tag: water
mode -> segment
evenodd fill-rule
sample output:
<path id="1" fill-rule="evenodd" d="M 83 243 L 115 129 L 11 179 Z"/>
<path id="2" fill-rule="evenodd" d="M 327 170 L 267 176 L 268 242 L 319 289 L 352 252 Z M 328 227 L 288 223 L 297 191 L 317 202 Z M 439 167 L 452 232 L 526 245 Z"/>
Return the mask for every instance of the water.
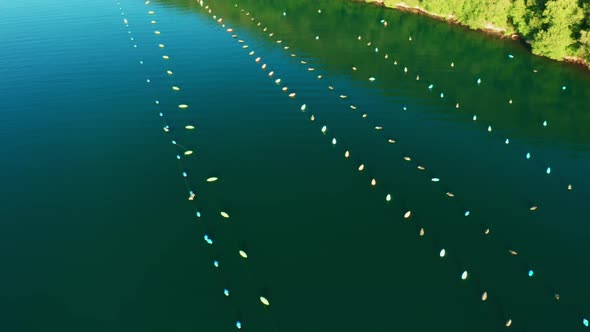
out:
<path id="1" fill-rule="evenodd" d="M 234 330 L 238 319 L 246 330 L 273 331 L 499 330 L 509 318 L 518 331 L 583 331 L 582 319 L 590 315 L 588 220 L 585 204 L 590 195 L 590 137 L 588 133 L 590 77 L 578 68 L 531 56 L 518 43 L 493 39 L 430 19 L 350 2 L 251 1 L 207 3 L 217 18 L 224 17 L 225 29 L 194 1 L 154 1 L 150 4 L 123 0 L 120 8 L 114 1 L 87 3 L 5 2 L 0 6 L 1 74 L 3 181 L 0 260 L 3 264 L 0 321 L 6 331 Z M 176 160 L 186 150 L 170 143 L 174 140 L 196 153 Z M 263 294 L 272 304 L 266 309 L 257 298 Z M 212 247 L 202 239 L 205 232 L 215 239 Z M 171 131 L 164 133 L 160 110 Z M 194 201 L 186 201 L 191 188 L 197 195 Z M 238 255 L 238 249 L 249 253 L 246 261 Z M 220 181 L 209 183 L 204 180 L 215 175 Z M 448 255 L 442 260 L 438 254 L 443 247 Z M 190 187 L 181 178 L 186 171 Z M 225 31 L 230 26 L 238 38 Z"/>

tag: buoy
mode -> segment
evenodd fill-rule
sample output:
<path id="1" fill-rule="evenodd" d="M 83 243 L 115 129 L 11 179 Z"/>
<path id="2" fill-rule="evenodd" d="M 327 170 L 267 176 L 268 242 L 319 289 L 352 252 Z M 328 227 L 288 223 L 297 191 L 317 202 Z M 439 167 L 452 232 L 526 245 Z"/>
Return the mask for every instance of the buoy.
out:
<path id="1" fill-rule="evenodd" d="M 484 291 L 484 292 L 481 297 L 482 302 L 483 301 L 486 301 L 488 297 L 488 293 Z"/>
<path id="2" fill-rule="evenodd" d="M 156 30 L 155 32 L 154 30 L 154 34 L 159 35 L 161 34 L 161 32 Z"/>
<path id="3" fill-rule="evenodd" d="M 457 110 L 458 109 L 460 108 L 460 104 L 458 103 L 457 102 L 455 106 Z"/>
<path id="4" fill-rule="evenodd" d="M 363 171 L 365 166 L 363 165 L 365 164 L 360 164 L 362 165 L 359 165 L 358 169 L 359 171 Z"/>
<path id="5" fill-rule="evenodd" d="M 512 324 L 512 320 L 510 319 L 508 319 L 505 324 L 506 327 L 510 327 Z"/>
<path id="6" fill-rule="evenodd" d="M 276 79 L 275 82 L 276 84 L 280 84 L 281 83 L 281 79 L 279 78 L 280 79 Z"/>
<path id="7" fill-rule="evenodd" d="M 477 84 L 480 85 L 481 84 L 481 80 L 479 77 L 477 80 Z"/>
<path id="8" fill-rule="evenodd" d="M 335 145 L 337 144 L 337 142 L 336 138 L 333 138 L 332 140 L 332 144 Z"/>
<path id="9" fill-rule="evenodd" d="M 446 194 L 447 196 L 452 198 L 456 196 L 451 192 L 447 192 Z"/>
<path id="10" fill-rule="evenodd" d="M 234 31 L 233 30 L 232 28 L 228 28 L 226 31 L 230 33 Z"/>
<path id="11" fill-rule="evenodd" d="M 477 115 L 474 115 L 472 119 L 474 120 L 472 121 L 476 121 L 477 119 Z"/>
<path id="12" fill-rule="evenodd" d="M 153 11 L 148 11 L 148 14 L 151 15 L 155 14 L 155 12 Z"/>
<path id="13" fill-rule="evenodd" d="M 319 40 L 319 36 L 316 36 L 315 39 L 318 40 Z"/>
<path id="14" fill-rule="evenodd" d="M 547 121 L 545 121 L 541 124 L 545 127 L 548 125 Z"/>
<path id="15" fill-rule="evenodd" d="M 195 194 L 192 190 L 191 192 L 190 190 L 188 200 L 192 201 L 196 195 Z"/>
<path id="16" fill-rule="evenodd" d="M 492 131 L 492 127 L 490 126 L 488 126 L 488 132 L 491 132 Z"/>
<path id="17" fill-rule="evenodd" d="M 242 250 L 239 250 L 239 255 L 244 258 L 248 258 L 248 256 L 246 252 Z"/>
<path id="18" fill-rule="evenodd" d="M 463 280 L 466 280 L 468 276 L 468 272 L 466 271 L 464 271 L 461 276 L 462 281 Z"/>
<path id="19" fill-rule="evenodd" d="M 374 186 L 376 186 L 376 179 L 373 178 L 371 181 L 371 185 Z"/>
<path id="20" fill-rule="evenodd" d="M 318 79 L 322 79 L 323 76 L 322 75 L 318 75 L 317 77 Z"/>
<path id="21" fill-rule="evenodd" d="M 396 143 L 397 142 L 393 139 L 388 139 L 388 142 L 392 144 Z"/>
<path id="22" fill-rule="evenodd" d="M 193 154 L 194 152 L 192 150 L 188 150 L 184 152 L 184 155 L 188 156 Z"/>
<path id="23" fill-rule="evenodd" d="M 375 80 L 375 78 L 373 77 L 369 77 L 369 81 L 374 82 Z"/>
<path id="24" fill-rule="evenodd" d="M 381 130 L 384 128 L 381 126 L 375 126 L 375 130 Z"/>
<path id="25" fill-rule="evenodd" d="M 268 298 L 267 300 L 264 296 L 260 296 L 260 299 L 261 303 L 262 303 L 267 306 L 271 305 L 270 304 L 268 300 Z"/>
<path id="26" fill-rule="evenodd" d="M 213 244 L 213 240 L 210 238 L 209 237 L 206 233 L 204 236 L 204 240 L 209 244 Z"/>
<path id="27" fill-rule="evenodd" d="M 287 88 L 286 86 L 282 88 L 283 93 L 284 92 L 288 91 L 288 86 Z"/>
<path id="28" fill-rule="evenodd" d="M 240 321 L 236 321 L 236 325 L 237 329 L 241 329 L 242 325 Z"/>
<path id="29" fill-rule="evenodd" d="M 554 295 L 555 300 L 559 301 L 560 299 L 560 294 L 556 293 Z"/>
<path id="30" fill-rule="evenodd" d="M 312 122 L 315 120 L 315 116 L 313 115 L 312 116 L 311 114 L 310 119 Z"/>
<path id="31" fill-rule="evenodd" d="M 531 206 L 530 209 L 532 211 L 536 211 L 538 208 L 538 206 Z"/>
<path id="32" fill-rule="evenodd" d="M 158 44 L 159 48 L 163 48 L 166 46 L 163 44 L 159 44 L 159 46 Z"/>
<path id="33" fill-rule="evenodd" d="M 227 212 L 221 211 L 220 214 L 222 217 L 227 219 L 229 218 L 229 214 Z"/>
<path id="34" fill-rule="evenodd" d="M 209 182 L 214 182 L 218 180 L 218 178 L 216 177 L 210 177 L 209 179 L 208 177 L 206 181 Z"/>
<path id="35" fill-rule="evenodd" d="M 169 70 L 167 70 L 167 74 L 169 75 L 173 75 L 173 72 Z"/>
<path id="36" fill-rule="evenodd" d="M 345 158 L 349 158 L 350 154 L 350 153 L 348 150 L 344 152 L 346 153 L 344 154 Z"/>
<path id="37" fill-rule="evenodd" d="M 467 217 L 470 215 L 470 211 L 465 211 L 464 216 Z"/>
<path id="38" fill-rule="evenodd" d="M 184 109 L 188 108 L 188 105 L 184 104 L 179 104 L 178 107 L 182 109 Z"/>
<path id="39" fill-rule="evenodd" d="M 406 219 L 409 219 L 410 218 L 412 213 L 411 211 L 407 211 L 404 215 L 405 220 Z"/>
<path id="40" fill-rule="evenodd" d="M 391 194 L 387 194 L 386 197 L 386 201 L 389 201 L 387 202 L 391 201 Z"/>
<path id="41" fill-rule="evenodd" d="M 424 169 L 426 168 L 420 165 L 416 167 L 418 168 L 417 169 L 422 171 L 426 170 Z"/>
<path id="42" fill-rule="evenodd" d="M 274 71 L 270 71 L 268 75 L 270 77 L 272 77 L 274 75 Z"/>
<path id="43" fill-rule="evenodd" d="M 179 91 L 181 89 L 177 86 L 172 86 L 172 90 L 177 91 Z"/>
<path id="44" fill-rule="evenodd" d="M 255 54 L 255 51 L 251 51 L 250 53 L 249 51 L 249 56 L 251 56 Z"/>
<path id="45" fill-rule="evenodd" d="M 260 62 L 261 58 L 259 57 L 258 56 L 255 60 L 255 62 L 258 62 L 256 63 Z"/>
<path id="46" fill-rule="evenodd" d="M 169 60 L 171 58 L 169 56 L 165 55 L 164 55 L 161 57 L 165 60 Z"/>
<path id="47" fill-rule="evenodd" d="M 352 69 L 354 71 L 358 70 L 357 69 L 357 67 L 353 66 Z"/>
<path id="48" fill-rule="evenodd" d="M 228 289 L 224 289 L 223 292 L 226 297 L 229 297 L 229 290 Z"/>
<path id="49" fill-rule="evenodd" d="M 296 93 L 290 93 L 289 96 L 290 98 L 294 98 L 296 95 Z"/>
<path id="50" fill-rule="evenodd" d="M 358 108 L 354 105 L 350 105 L 350 107 L 352 110 L 356 110 Z"/>
<path id="51" fill-rule="evenodd" d="M 571 191 L 572 189 L 572 185 L 570 184 L 569 183 L 567 189 Z"/>
<path id="52" fill-rule="evenodd" d="M 529 270 L 528 272 L 528 276 L 531 277 L 535 276 L 534 275 L 534 271 L 533 270 Z"/>
<path id="53" fill-rule="evenodd" d="M 346 99 L 348 97 L 345 95 L 340 95 L 341 100 L 342 99 Z"/>
<path id="54" fill-rule="evenodd" d="M 306 109 L 306 104 L 303 104 L 301 107 L 301 111 L 305 111 Z"/>
<path id="55" fill-rule="evenodd" d="M 438 182 L 441 180 L 438 178 L 432 178 L 431 181 L 434 182 Z"/>
<path id="56" fill-rule="evenodd" d="M 446 256 L 446 251 L 447 250 L 443 249 L 439 252 L 439 255 L 441 258 Z"/>
<path id="57" fill-rule="evenodd" d="M 194 130 L 195 128 L 196 127 L 192 125 L 189 125 L 185 126 L 185 129 L 190 130 Z"/>
<path id="58" fill-rule="evenodd" d="M 424 228 L 421 228 L 419 232 L 419 234 L 421 237 L 425 235 L 425 231 Z"/>
<path id="59" fill-rule="evenodd" d="M 322 134 L 323 133 L 326 133 L 327 130 L 327 126 L 323 126 L 321 129 Z"/>
<path id="60" fill-rule="evenodd" d="M 333 86 L 328 86 L 328 89 L 333 90 L 334 90 Z"/>
<path id="61" fill-rule="evenodd" d="M 217 269 L 219 266 L 219 262 L 216 260 L 214 260 L 213 264 Z"/>
<path id="62" fill-rule="evenodd" d="M 316 70 L 312 67 L 309 67 L 308 70 L 309 71 L 313 71 Z"/>
<path id="63" fill-rule="evenodd" d="M 590 324 L 588 319 L 584 318 L 583 318 L 582 322 L 585 327 L 589 327 L 589 323 Z"/>
<path id="64" fill-rule="evenodd" d="M 527 152 L 525 156 L 526 159 L 530 159 L 531 155 L 531 154 Z"/>
<path id="65" fill-rule="evenodd" d="M 264 70 L 268 67 L 266 66 L 268 65 L 264 64 L 260 67 Z"/>
<path id="66" fill-rule="evenodd" d="M 402 158 L 406 161 L 411 161 L 411 158 L 407 156 L 405 156 Z"/>
<path id="67" fill-rule="evenodd" d="M 547 167 L 546 172 L 548 174 L 552 173 L 551 172 L 551 167 Z"/>
<path id="68" fill-rule="evenodd" d="M 507 138 L 506 137 L 505 144 L 507 144 L 507 146 L 510 142 L 511 141 Z"/>
<path id="69" fill-rule="evenodd" d="M 508 251 L 510 254 L 515 256 L 519 254 L 515 251 L 513 250 L 508 250 Z"/>

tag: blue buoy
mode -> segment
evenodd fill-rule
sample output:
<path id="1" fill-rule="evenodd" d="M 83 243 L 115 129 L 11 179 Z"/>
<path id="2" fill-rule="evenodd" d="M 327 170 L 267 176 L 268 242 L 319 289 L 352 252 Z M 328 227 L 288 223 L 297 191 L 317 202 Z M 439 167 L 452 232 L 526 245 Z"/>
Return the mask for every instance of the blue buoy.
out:
<path id="1" fill-rule="evenodd" d="M 511 54 L 510 54 L 507 56 L 511 59 L 512 59 L 515 57 Z"/>
<path id="2" fill-rule="evenodd" d="M 228 297 L 229 297 L 229 290 L 228 289 L 224 289 L 224 291 L 223 291 L 225 296 Z"/>
<path id="3" fill-rule="evenodd" d="M 159 101 L 157 100 L 155 100 L 155 104 L 159 104 Z"/>
<path id="4" fill-rule="evenodd" d="M 406 105 L 405 107 L 404 105 L 403 110 L 406 111 L 407 109 Z"/>
<path id="5" fill-rule="evenodd" d="M 444 93 L 441 93 L 440 96 L 442 98 L 444 98 Z"/>
<path id="6" fill-rule="evenodd" d="M 187 173 L 186 172 L 182 172 L 183 177 L 187 178 L 185 177 L 187 177 Z"/>
<path id="7" fill-rule="evenodd" d="M 241 329 L 242 325 L 240 321 L 238 321 L 240 320 L 236 321 L 236 327 L 239 329 Z"/>
<path id="8" fill-rule="evenodd" d="M 477 84 L 480 85 L 481 83 L 481 78 L 478 78 L 477 80 Z"/>
<path id="9" fill-rule="evenodd" d="M 213 263 L 216 268 L 220 267 L 219 266 L 219 262 L 216 260 L 215 259 Z"/>
<path id="10" fill-rule="evenodd" d="M 551 167 L 549 167 L 546 169 L 546 173 L 549 174 L 551 173 Z"/>
<path id="11" fill-rule="evenodd" d="M 213 242 L 211 238 L 209 238 L 209 237 L 206 233 L 204 236 L 204 240 L 209 244 L 213 244 Z"/>
<path id="12" fill-rule="evenodd" d="M 470 211 L 466 211 L 464 214 L 466 217 L 470 215 Z"/>
<path id="13" fill-rule="evenodd" d="M 178 155 L 176 156 L 179 161 L 181 159 L 180 155 Z"/>
<path id="14" fill-rule="evenodd" d="M 533 270 L 529 270 L 528 272 L 528 276 L 531 277 L 533 277 L 534 273 L 534 271 Z"/>
<path id="15" fill-rule="evenodd" d="M 431 84 L 428 86 L 428 89 L 432 90 L 434 86 L 435 85 Z"/>
<path id="16" fill-rule="evenodd" d="M 584 318 L 582 322 L 584 323 L 582 324 L 586 327 L 589 327 L 589 320 L 585 318 Z"/>
<path id="17" fill-rule="evenodd" d="M 196 215 L 199 219 L 201 216 L 201 212 L 199 211 L 198 212 L 197 210 Z"/>
<path id="18" fill-rule="evenodd" d="M 163 113 L 161 111 L 159 114 L 160 117 L 163 117 Z"/>
<path id="19" fill-rule="evenodd" d="M 173 140 L 170 142 L 174 145 L 176 145 L 177 144 L 175 140 Z"/>
<path id="20" fill-rule="evenodd" d="M 511 141 L 507 138 L 505 141 L 505 144 L 509 144 L 510 142 Z"/>
<path id="21" fill-rule="evenodd" d="M 526 155 L 526 159 L 530 159 L 531 156 L 530 153 L 527 153 Z"/>
<path id="22" fill-rule="evenodd" d="M 566 86 L 562 86 L 562 90 L 565 91 L 566 90 Z"/>

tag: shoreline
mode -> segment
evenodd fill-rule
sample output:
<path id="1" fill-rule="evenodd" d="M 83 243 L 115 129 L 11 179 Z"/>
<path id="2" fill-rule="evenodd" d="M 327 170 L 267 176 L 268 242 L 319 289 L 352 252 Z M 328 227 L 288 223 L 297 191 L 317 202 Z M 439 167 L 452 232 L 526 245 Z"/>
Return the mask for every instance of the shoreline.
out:
<path id="1" fill-rule="evenodd" d="M 475 29 L 458 21 L 451 16 L 445 17 L 428 11 L 419 7 L 412 7 L 403 2 L 398 3 L 393 6 L 389 6 L 385 4 L 384 0 L 364 0 L 364 2 L 369 4 L 411 13 L 425 16 L 444 22 L 452 24 L 469 29 L 470 30 L 477 31 L 493 37 L 504 39 L 508 39 L 520 41 L 531 48 L 532 44 L 515 31 L 507 32 L 506 28 L 497 27 L 492 25 L 491 24 L 483 28 L 479 28 Z M 531 54 L 555 61 L 566 63 L 584 68 L 586 70 L 590 70 L 590 63 L 582 58 L 571 56 L 565 56 L 563 59 L 559 60 L 536 54 L 531 52 Z"/>

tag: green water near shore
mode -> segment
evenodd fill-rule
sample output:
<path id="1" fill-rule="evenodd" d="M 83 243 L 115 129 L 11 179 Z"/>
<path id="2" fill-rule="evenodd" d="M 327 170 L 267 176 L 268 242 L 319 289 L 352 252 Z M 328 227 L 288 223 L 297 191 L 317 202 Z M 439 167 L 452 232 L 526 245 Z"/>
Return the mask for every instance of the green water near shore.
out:
<path id="1" fill-rule="evenodd" d="M 509 317 L 517 331 L 583 331 L 582 318 L 590 314 L 588 219 L 585 204 L 590 196 L 589 76 L 579 69 L 532 56 L 517 43 L 494 39 L 422 17 L 356 3 L 333 1 L 249 1 L 208 3 L 227 26 L 223 28 L 195 1 L 154 1 L 149 5 L 125 0 L 120 3 L 132 34 L 128 34 L 115 2 L 81 4 L 6 3 L 0 12 L 0 37 L 4 44 L 0 85 L 3 119 L 3 196 L 0 244 L 3 265 L 0 320 L 6 331 L 90 331 L 235 330 L 235 320 L 241 320 L 246 331 L 368 331 L 411 330 L 498 331 Z M 181 173 L 185 170 L 198 197 L 189 201 Z M 196 152 L 179 165 L 175 156 L 183 152 L 171 139 Z M 298 96 L 290 100 L 273 81 L 278 77 Z M 157 112 L 162 109 L 172 131 L 164 132 Z M 215 246 L 203 242 L 203 231 L 215 237 Z M 267 310 L 257 299 L 263 293 L 272 303 Z M 239 248 L 248 250 L 247 262 L 236 254 Z M 227 211 L 232 218 L 224 222 L 218 211 Z M 224 286 L 232 290 L 229 299 L 222 296 Z M 470 271 L 467 281 L 459 278 L 464 269 Z M 221 271 L 213 268 L 213 259 L 221 261 Z M 194 131 L 182 130 L 187 123 L 197 126 Z M 176 107 L 182 102 L 190 106 L 184 112 Z M 483 290 L 490 295 L 486 302 L 480 301 Z M 409 221 L 402 217 L 407 210 L 413 211 Z M 443 247 L 448 255 L 442 260 L 438 254 Z M 224 30 L 231 26 L 238 39 Z M 218 183 L 204 181 L 216 175 Z M 162 54 L 172 58 L 163 65 Z"/>

